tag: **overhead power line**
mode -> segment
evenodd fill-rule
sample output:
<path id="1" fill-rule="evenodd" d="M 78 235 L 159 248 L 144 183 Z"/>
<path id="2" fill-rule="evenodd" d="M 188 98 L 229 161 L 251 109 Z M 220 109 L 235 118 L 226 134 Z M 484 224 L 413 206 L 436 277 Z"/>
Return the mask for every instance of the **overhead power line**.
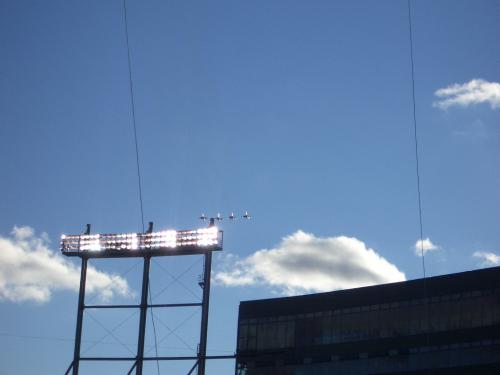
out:
<path id="1" fill-rule="evenodd" d="M 0 332 L 0 337 L 6 337 L 23 340 L 31 340 L 52 341 L 64 343 L 70 343 L 74 342 L 74 338 L 66 337 L 47 336 L 31 335 L 18 334 L 12 333 Z M 119 343 L 115 341 L 89 340 L 82 340 L 82 343 L 103 345 L 120 346 L 125 345 L 132 348 L 137 344 L 135 343 Z M 192 348 L 183 347 L 167 345 L 158 345 L 159 348 L 162 348 L 176 350 L 183 350 L 192 352 Z M 212 352 L 229 353 L 233 353 L 233 350 L 223 349 L 216 349 L 210 348 L 209 350 Z M 148 347 L 154 348 L 154 345 L 145 345 Z M 174 327 L 171 331 L 175 331 L 178 327 Z"/>
<path id="2" fill-rule="evenodd" d="M 426 277 L 425 256 L 423 237 L 423 225 L 422 210 L 421 197 L 420 174 L 420 163 L 417 126 L 416 106 L 415 87 L 414 59 L 413 46 L 413 36 L 412 23 L 411 10 L 412 12 L 411 4 L 411 0 L 408 0 L 408 13 L 409 33 L 410 49 L 411 71 L 412 104 L 413 114 L 413 119 L 415 154 L 415 164 L 418 204 L 419 224 L 420 246 L 422 262 L 423 276 L 425 280 Z"/>
<path id="3" fill-rule="evenodd" d="M 131 105 L 133 128 L 135 147 L 136 165 L 138 185 L 141 221 L 143 233 L 145 230 L 144 218 L 143 199 L 142 191 L 141 170 L 140 163 L 136 121 L 135 110 L 134 89 L 132 75 L 131 57 L 128 27 L 126 0 L 123 0 L 123 6 L 125 29 L 127 51 L 127 55 L 129 78 L 130 95 L 131 99 Z M 156 328 L 154 317 L 153 308 L 150 306 L 150 312 L 153 329 L 156 357 L 158 357 L 158 352 Z M 150 305 L 153 304 L 151 293 L 150 282 L 148 279 L 148 292 Z M 159 361 L 156 360 L 157 373 L 160 374 Z"/>
<path id="4" fill-rule="evenodd" d="M 426 316 L 425 321 L 427 326 L 425 330 L 427 346 L 430 346 L 431 339 L 430 334 L 430 315 L 428 295 L 427 284 L 427 277 L 425 259 L 422 206 L 420 172 L 420 161 L 417 125 L 416 106 L 415 84 L 414 53 L 414 48 L 412 22 L 412 11 L 411 0 L 407 0 L 409 35 L 410 52 L 411 70 L 411 81 L 413 125 L 413 130 L 415 150 L 415 167 L 418 203 L 418 207 L 420 246 L 420 251 L 423 279 L 423 290 L 426 312 Z M 426 373 L 430 374 L 432 373 L 432 369 L 428 369 Z"/>
<path id="5" fill-rule="evenodd" d="M 125 25 L 125 32 L 127 51 L 128 64 L 129 82 L 131 105 L 133 128 L 133 130 L 135 145 L 136 167 L 138 179 L 139 198 L 142 230 L 143 233 L 145 230 L 144 217 L 143 204 L 142 189 L 139 152 L 137 132 L 135 109 L 134 89 L 132 75 L 131 57 L 128 26 L 127 9 L 126 4 L 126 0 L 123 0 L 124 21 Z"/>

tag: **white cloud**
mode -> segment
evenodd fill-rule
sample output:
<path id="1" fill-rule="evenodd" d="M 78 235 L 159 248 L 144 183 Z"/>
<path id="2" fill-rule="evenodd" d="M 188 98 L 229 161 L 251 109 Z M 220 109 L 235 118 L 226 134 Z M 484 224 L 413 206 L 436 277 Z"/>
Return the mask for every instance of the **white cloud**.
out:
<path id="1" fill-rule="evenodd" d="M 36 236 L 34 230 L 28 226 L 14 227 L 11 236 L 4 237 L 0 235 L 0 300 L 8 300 L 18 302 L 27 301 L 46 302 L 50 300 L 52 292 L 60 290 L 78 291 L 79 287 L 80 269 L 48 247 L 48 238 L 46 234 Z M 90 265 L 87 269 L 87 281 L 86 290 L 90 293 L 97 294 L 101 300 L 108 300 L 116 295 L 129 297 L 133 294 L 129 288 L 127 281 L 119 276 L 99 271 Z"/>
<path id="2" fill-rule="evenodd" d="M 452 106 L 460 106 L 465 107 L 476 104 L 487 103 L 494 109 L 500 107 L 500 83 L 496 82 L 490 82 L 480 79 L 474 79 L 466 83 L 460 84 L 454 84 L 444 88 L 439 89 L 434 93 L 439 99 L 433 103 L 433 106 L 443 109 L 446 109 Z"/>
<path id="3" fill-rule="evenodd" d="M 440 249 L 440 247 L 434 244 L 430 239 L 431 238 L 426 238 L 422 240 L 417 240 L 414 246 L 416 256 L 421 256 L 422 254 L 422 248 L 423 250 L 424 256 L 427 252 L 431 251 L 435 251 Z"/>
<path id="4" fill-rule="evenodd" d="M 233 255 L 226 258 L 221 270 L 215 272 L 214 281 L 219 284 L 230 286 L 261 285 L 268 286 L 280 292 L 288 295 L 315 292 L 320 292 L 394 282 L 406 280 L 405 274 L 400 271 L 396 267 L 356 238 L 342 236 L 336 237 L 321 238 L 299 230 L 293 234 L 282 239 L 281 243 L 276 248 L 259 250 L 242 260 Z"/>
<path id="5" fill-rule="evenodd" d="M 481 265 L 486 266 L 499 266 L 500 264 L 500 256 L 495 254 L 496 253 L 488 252 L 484 252 L 476 251 L 478 252 L 474 252 L 473 256 L 482 260 Z"/>

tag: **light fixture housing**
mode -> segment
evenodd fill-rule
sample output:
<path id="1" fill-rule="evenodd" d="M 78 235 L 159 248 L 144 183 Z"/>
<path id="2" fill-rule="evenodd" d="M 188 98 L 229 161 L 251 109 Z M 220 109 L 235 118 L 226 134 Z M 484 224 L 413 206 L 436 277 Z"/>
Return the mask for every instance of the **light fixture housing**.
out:
<path id="1" fill-rule="evenodd" d="M 102 257 L 141 257 L 147 254 L 155 256 L 202 254 L 208 251 L 222 250 L 223 232 L 215 226 L 191 230 L 168 230 L 146 233 L 100 234 L 62 235 L 60 245 L 61 252 L 67 256 Z"/>

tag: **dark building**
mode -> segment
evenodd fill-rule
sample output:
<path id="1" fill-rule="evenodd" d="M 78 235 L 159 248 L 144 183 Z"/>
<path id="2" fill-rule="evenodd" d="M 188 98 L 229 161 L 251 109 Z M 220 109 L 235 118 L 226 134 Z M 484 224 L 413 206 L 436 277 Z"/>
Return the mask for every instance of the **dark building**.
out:
<path id="1" fill-rule="evenodd" d="M 408 374 L 475 374 L 500 374 L 500 267 L 491 268 L 410 281 L 333 292 L 282 298 L 241 302 L 239 312 L 237 356 L 237 375 L 247 375 Z"/>

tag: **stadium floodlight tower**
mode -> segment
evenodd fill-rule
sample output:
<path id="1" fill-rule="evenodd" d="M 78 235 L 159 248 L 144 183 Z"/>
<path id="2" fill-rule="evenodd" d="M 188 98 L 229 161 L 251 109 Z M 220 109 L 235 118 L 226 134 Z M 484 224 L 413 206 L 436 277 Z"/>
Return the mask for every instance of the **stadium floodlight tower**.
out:
<path id="1" fill-rule="evenodd" d="M 149 223 L 149 227 L 146 233 L 108 234 L 91 234 L 89 223 L 84 234 L 78 235 L 61 235 L 61 251 L 66 256 L 81 257 L 81 271 L 78 306 L 77 319 L 73 360 L 65 374 L 69 374 L 72 369 L 72 375 L 78 375 L 80 361 L 133 361 L 133 365 L 127 373 L 131 375 L 135 368 L 136 375 L 143 375 L 143 361 L 160 360 L 194 360 L 195 364 L 189 373 L 193 372 L 196 367 L 199 375 L 205 375 L 205 359 L 214 359 L 231 358 L 235 356 L 217 356 L 207 357 L 206 353 L 211 271 L 212 252 L 222 250 L 223 232 L 215 226 L 215 220 L 211 218 L 208 227 L 198 229 L 177 231 L 175 230 L 153 231 L 153 223 Z M 84 309 L 92 309 L 105 308 L 140 308 L 137 353 L 136 357 L 81 357 L 80 352 Z M 144 350 L 147 312 L 148 308 L 175 307 L 185 307 L 188 306 L 201 306 L 201 323 L 199 349 L 196 357 L 144 357 Z M 126 258 L 128 257 L 142 257 L 144 261 L 141 300 L 140 305 L 85 305 L 85 290 L 88 260 L 94 258 Z M 200 284 L 203 289 L 203 295 L 201 303 L 148 304 L 150 262 L 152 257 L 166 256 L 192 255 L 197 254 L 204 256 L 204 270 Z"/>

